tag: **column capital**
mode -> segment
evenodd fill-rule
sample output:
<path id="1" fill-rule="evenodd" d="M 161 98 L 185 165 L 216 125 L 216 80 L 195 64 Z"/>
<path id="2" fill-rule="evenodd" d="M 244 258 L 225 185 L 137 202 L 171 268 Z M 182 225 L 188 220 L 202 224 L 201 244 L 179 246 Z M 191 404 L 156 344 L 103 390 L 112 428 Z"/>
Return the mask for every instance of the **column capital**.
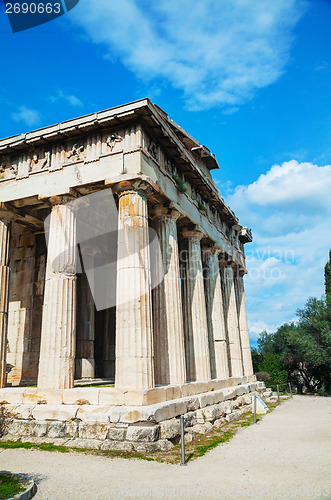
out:
<path id="1" fill-rule="evenodd" d="M 69 188 L 68 191 L 60 194 L 50 196 L 41 194 L 38 197 L 38 199 L 44 201 L 48 202 L 51 206 L 69 204 L 67 203 L 72 203 L 74 200 L 83 199 L 86 197 L 80 195 L 74 188 Z"/>
<path id="2" fill-rule="evenodd" d="M 214 256 L 214 255 L 218 256 L 221 252 L 222 250 L 218 245 L 214 244 L 215 245 L 203 245 L 202 248 L 203 253 L 207 255 L 209 254 Z"/>
<path id="3" fill-rule="evenodd" d="M 152 186 L 144 180 L 140 179 L 134 179 L 136 180 L 124 181 L 120 182 L 112 186 L 113 193 L 114 191 L 119 197 L 129 192 L 138 192 L 143 193 L 147 197 L 153 190 Z"/>
<path id="4" fill-rule="evenodd" d="M 195 229 L 191 230 L 187 229 L 189 228 L 184 228 L 182 232 L 183 239 L 184 238 L 188 238 L 186 239 L 194 238 L 198 239 L 200 242 L 205 235 L 200 226 L 196 226 Z"/>
<path id="5" fill-rule="evenodd" d="M 0 202 L 0 221 L 5 224 L 9 225 L 12 221 L 15 221 L 17 217 L 16 218 L 15 214 L 11 213 L 8 207 L 5 202 Z"/>
<path id="6" fill-rule="evenodd" d="M 170 218 L 176 220 L 180 218 L 181 214 L 174 205 L 172 201 L 168 206 L 166 206 L 162 204 L 158 204 L 154 206 L 152 213 L 152 220 L 155 220 L 165 218 Z"/>

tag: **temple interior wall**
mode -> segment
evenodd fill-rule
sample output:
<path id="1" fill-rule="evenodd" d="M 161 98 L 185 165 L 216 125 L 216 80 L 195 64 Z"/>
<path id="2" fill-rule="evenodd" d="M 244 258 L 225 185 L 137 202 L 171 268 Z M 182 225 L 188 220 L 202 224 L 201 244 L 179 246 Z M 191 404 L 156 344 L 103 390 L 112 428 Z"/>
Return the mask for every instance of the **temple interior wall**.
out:
<path id="1" fill-rule="evenodd" d="M 8 340 L 7 347 L 7 363 L 12 364 L 13 368 L 8 375 L 8 383 L 14 385 L 30 383 L 35 383 L 37 378 L 39 359 L 44 284 L 46 259 L 46 247 L 44 235 L 32 233 L 18 224 L 13 223 L 12 228 L 10 251 L 10 261 L 11 269 L 9 289 Z"/>

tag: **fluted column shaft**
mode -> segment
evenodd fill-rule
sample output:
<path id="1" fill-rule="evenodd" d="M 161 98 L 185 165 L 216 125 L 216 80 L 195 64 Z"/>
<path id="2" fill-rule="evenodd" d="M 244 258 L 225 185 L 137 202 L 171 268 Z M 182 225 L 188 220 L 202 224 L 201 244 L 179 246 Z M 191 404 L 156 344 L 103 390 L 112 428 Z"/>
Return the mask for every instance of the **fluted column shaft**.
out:
<path id="1" fill-rule="evenodd" d="M 46 389 L 59 389 L 72 388 L 74 384 L 74 374 L 76 330 L 76 219 L 74 207 L 64 198 L 57 204 L 53 205 L 50 220 L 48 249 L 43 310 L 39 367 L 38 378 L 38 387 Z"/>
<path id="2" fill-rule="evenodd" d="M 119 195 L 118 253 L 117 258 L 116 328 L 116 359 L 115 386 L 119 388 L 136 389 L 146 389 L 154 386 L 152 313 L 151 298 L 151 279 L 150 264 L 147 199 L 148 185 L 138 181 L 132 184 L 123 182 L 113 188 Z"/>
<path id="3" fill-rule="evenodd" d="M 246 306 L 244 286 L 243 275 L 236 276 L 237 302 L 239 323 L 239 327 L 241 340 L 242 354 L 243 367 L 245 376 L 253 375 L 254 371 L 253 368 L 251 352 L 248 327 Z"/>
<path id="4" fill-rule="evenodd" d="M 241 345 L 237 309 L 234 277 L 233 268 L 230 266 L 226 266 L 223 271 L 224 275 L 224 280 L 226 300 L 226 323 L 228 335 L 231 373 L 231 377 L 239 377 L 243 376 Z"/>
<path id="5" fill-rule="evenodd" d="M 185 333 L 186 349 L 188 350 L 189 370 L 189 375 L 190 380 L 207 380 L 211 378 L 208 332 L 206 305 L 200 243 L 203 234 L 198 231 L 184 231 L 182 235 L 188 239 L 188 258 L 186 268 L 185 299 L 187 302 L 185 306 L 186 310 L 186 315 L 190 315 L 190 320 L 185 328 Z"/>
<path id="6" fill-rule="evenodd" d="M 223 302 L 223 293 L 221 285 L 221 280 L 219 262 L 218 258 L 219 252 L 219 248 L 214 248 L 204 251 L 204 258 L 206 265 L 205 283 L 206 287 L 207 316 L 209 331 L 209 342 L 211 357 L 211 369 L 213 378 L 225 379 L 229 377 L 226 329 L 225 322 Z"/>
<path id="7" fill-rule="evenodd" d="M 156 383 L 163 384 L 181 384 L 186 382 L 185 351 L 181 295 L 177 227 L 177 219 L 180 214 L 175 210 L 168 210 L 162 207 L 157 207 L 155 217 L 155 226 L 161 249 L 164 279 L 154 290 L 154 308 L 153 312 L 154 328 L 154 346 L 155 350 L 154 357 Z"/>
<path id="8" fill-rule="evenodd" d="M 10 222 L 2 220 L 0 223 L 0 387 L 4 387 L 6 379 L 6 363 L 7 341 L 8 317 L 8 299 L 9 277 L 9 252 L 10 230 Z"/>

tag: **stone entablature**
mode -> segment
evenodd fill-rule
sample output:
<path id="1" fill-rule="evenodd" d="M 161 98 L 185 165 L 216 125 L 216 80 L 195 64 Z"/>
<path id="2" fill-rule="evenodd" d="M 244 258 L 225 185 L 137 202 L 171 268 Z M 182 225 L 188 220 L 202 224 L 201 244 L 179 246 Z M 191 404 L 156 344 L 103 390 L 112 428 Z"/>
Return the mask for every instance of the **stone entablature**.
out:
<path id="1" fill-rule="evenodd" d="M 201 225 L 209 233 L 207 222 L 217 228 L 218 242 L 240 266 L 244 267 L 241 233 L 247 238 L 247 234 L 218 192 L 203 158 L 208 156 L 214 160 L 213 168 L 218 168 L 217 160 L 205 149 L 205 156 L 201 159 L 198 154 L 203 147 L 187 134 L 194 146 L 190 150 L 180 142 L 168 122 L 146 99 L 124 107 L 123 112 L 117 114 L 115 109 L 91 115 L 33 132 L 0 141 L 0 185 L 2 189 L 1 202 L 15 204 L 10 207 L 19 216 L 19 208 L 31 204 L 36 209 L 40 209 L 39 201 L 51 196 L 65 194 L 86 184 L 105 182 L 109 186 L 115 181 L 125 180 L 135 175 L 146 176 L 146 180 L 156 184 L 155 188 L 160 192 L 165 183 L 169 184 L 166 194 L 177 198 L 179 210 L 189 216 L 188 209 L 192 214 L 192 222 Z M 176 150 L 177 157 L 172 158 L 159 143 L 166 138 L 152 138 L 147 129 L 149 124 L 143 123 L 129 124 L 133 120 L 142 119 L 141 110 L 147 108 L 151 115 L 150 119 L 167 128 L 172 144 L 171 152 Z M 52 186 L 52 190 L 45 189 L 45 176 L 53 173 L 49 182 Z M 122 123 L 128 121 L 128 126 L 115 126 L 118 121 Z M 188 178 L 191 171 L 194 176 L 194 180 Z M 54 175 L 59 170 L 62 175 Z M 108 128 L 114 122 L 115 127 Z M 185 184 L 185 192 L 181 189 Z"/>

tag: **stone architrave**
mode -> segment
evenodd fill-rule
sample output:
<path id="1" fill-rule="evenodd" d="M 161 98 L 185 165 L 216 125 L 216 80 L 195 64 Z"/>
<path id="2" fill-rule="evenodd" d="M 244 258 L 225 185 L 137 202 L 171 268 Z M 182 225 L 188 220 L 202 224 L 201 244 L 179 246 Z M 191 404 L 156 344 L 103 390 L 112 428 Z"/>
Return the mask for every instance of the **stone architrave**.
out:
<path id="1" fill-rule="evenodd" d="M 76 217 L 74 205 L 69 202 L 71 198 L 64 196 L 51 198 L 52 208 L 50 219 L 47 262 L 42 323 L 40 355 L 38 378 L 38 387 L 45 389 L 65 389 L 74 387 L 75 350 L 76 332 Z"/>
<path id="2" fill-rule="evenodd" d="M 239 325 L 238 319 L 236 297 L 233 267 L 226 264 L 223 270 L 225 294 L 225 301 L 226 305 L 225 310 L 226 323 L 228 335 L 231 376 L 234 377 L 239 377 L 243 376 L 242 354 L 241 349 Z"/>
<path id="3" fill-rule="evenodd" d="M 0 222 L 0 387 L 5 387 L 6 377 L 6 363 L 7 341 L 8 315 L 8 299 L 9 277 L 10 270 L 9 269 L 9 252 L 10 230 L 10 222 L 2 219 Z"/>
<path id="4" fill-rule="evenodd" d="M 148 211 L 147 196 L 150 190 L 149 185 L 141 180 L 136 182 L 122 182 L 114 186 L 114 190 L 119 196 L 118 252 L 117 257 L 116 330 L 116 362 L 115 387 L 130 389 L 146 389 L 154 387 L 153 344 L 150 257 L 149 246 Z"/>
<path id="5" fill-rule="evenodd" d="M 181 294 L 177 226 L 177 220 L 180 214 L 176 209 L 168 209 L 159 204 L 155 209 L 154 216 L 156 230 L 161 248 L 164 280 L 154 289 L 154 307 L 153 311 L 154 329 L 154 346 L 155 380 L 157 384 L 181 384 L 186 382 L 184 335 Z"/>
<path id="6" fill-rule="evenodd" d="M 229 371 L 226 329 L 223 302 L 223 293 L 221 283 L 220 269 L 218 256 L 220 252 L 220 248 L 215 246 L 211 248 L 205 248 L 203 253 L 206 266 L 205 280 L 206 290 L 207 315 L 209 330 L 209 342 L 211 357 L 212 378 L 225 379 L 229 377 Z"/>
<path id="7" fill-rule="evenodd" d="M 247 376 L 253 375 L 254 371 L 253 368 L 251 352 L 248 327 L 246 306 L 244 286 L 243 275 L 239 273 L 235 279 L 236 284 L 237 298 L 237 303 L 239 323 L 240 337 L 241 338 L 242 356 L 244 375 Z"/>
<path id="8" fill-rule="evenodd" d="M 190 231 L 184 228 L 183 237 L 188 239 L 188 255 L 185 273 L 185 316 L 189 316 L 189 321 L 185 322 L 185 340 L 189 361 L 189 378 L 194 380 L 201 381 L 211 379 L 207 318 L 206 305 L 200 241 L 204 235 L 199 229 Z"/>

